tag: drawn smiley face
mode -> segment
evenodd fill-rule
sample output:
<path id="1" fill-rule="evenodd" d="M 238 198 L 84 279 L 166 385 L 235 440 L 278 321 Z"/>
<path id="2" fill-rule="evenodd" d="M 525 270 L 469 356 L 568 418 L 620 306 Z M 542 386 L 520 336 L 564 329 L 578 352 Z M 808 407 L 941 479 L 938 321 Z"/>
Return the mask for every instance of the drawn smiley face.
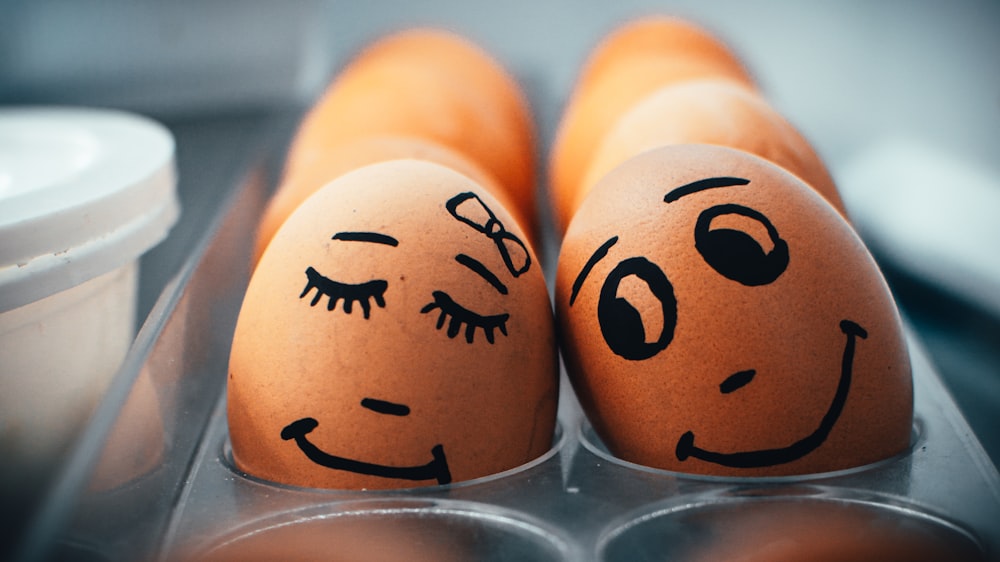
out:
<path id="1" fill-rule="evenodd" d="M 755 156 L 722 147 L 691 145 L 658 149 L 636 157 L 608 175 L 577 213 L 563 243 L 556 284 L 556 304 L 568 372 L 596 431 L 613 453 L 629 461 L 679 471 L 723 475 L 779 475 L 821 472 L 861 465 L 895 455 L 908 447 L 912 420 L 912 387 L 909 364 L 897 311 L 876 265 L 857 236 L 833 208 L 791 174 Z"/>
<path id="2" fill-rule="evenodd" d="M 240 469 L 262 478 L 301 486 L 341 488 L 393 488 L 467 480 L 512 468 L 540 455 L 550 447 L 555 419 L 557 372 L 552 316 L 543 275 L 517 223 L 492 197 L 467 178 L 443 166 L 414 160 L 399 160 L 372 165 L 340 177 L 304 203 L 279 230 L 254 272 L 236 326 L 230 362 L 228 413 L 234 460 Z"/>

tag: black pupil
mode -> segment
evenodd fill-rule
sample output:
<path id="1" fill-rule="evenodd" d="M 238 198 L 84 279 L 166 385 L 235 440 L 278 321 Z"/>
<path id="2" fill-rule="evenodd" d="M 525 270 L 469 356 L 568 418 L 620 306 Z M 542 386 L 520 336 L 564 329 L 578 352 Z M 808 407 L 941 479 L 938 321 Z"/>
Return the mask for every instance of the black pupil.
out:
<path id="1" fill-rule="evenodd" d="M 677 305 L 672 285 L 659 267 L 644 258 L 634 257 L 620 262 L 608 276 L 602 287 L 598 303 L 598 319 L 603 337 L 612 352 L 629 360 L 642 360 L 650 358 L 666 347 L 672 339 L 677 319 Z M 619 286 L 624 279 L 632 275 L 644 281 L 650 292 L 660 304 L 660 310 L 663 320 L 663 327 L 655 342 L 646 342 L 646 335 L 641 312 L 625 299 L 617 296 Z"/>
<path id="2" fill-rule="evenodd" d="M 724 277 L 748 286 L 758 286 L 772 283 L 785 271 L 789 262 L 788 244 L 780 237 L 772 223 L 762 214 L 752 209 L 734 204 L 716 206 L 703 211 L 698 220 L 695 229 L 695 244 L 706 263 Z M 756 221 L 765 227 L 773 245 L 771 252 L 766 252 L 753 237 L 742 231 L 722 228 L 711 230 L 711 220 L 724 215 L 739 215 Z"/>

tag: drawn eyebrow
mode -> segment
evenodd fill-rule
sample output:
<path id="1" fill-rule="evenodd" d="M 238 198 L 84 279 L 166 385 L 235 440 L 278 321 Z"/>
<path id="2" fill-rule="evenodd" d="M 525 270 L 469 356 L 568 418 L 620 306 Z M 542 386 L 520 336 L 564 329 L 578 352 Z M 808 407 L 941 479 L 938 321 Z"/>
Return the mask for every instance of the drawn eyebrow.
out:
<path id="1" fill-rule="evenodd" d="M 618 236 L 614 236 L 599 247 L 588 260 L 583 267 L 573 284 L 569 304 L 572 306 L 583 283 L 594 266 L 602 259 L 606 256 L 609 250 L 618 240 Z"/>
<path id="2" fill-rule="evenodd" d="M 508 289 L 484 264 L 465 254 L 457 254 L 454 259 L 460 264 L 465 266 L 483 278 L 488 282 L 499 292 L 504 295 L 508 295 Z"/>
<path id="3" fill-rule="evenodd" d="M 355 241 L 376 243 L 383 244 L 395 247 L 399 244 L 398 240 L 390 236 L 384 234 L 372 232 L 340 232 L 333 235 L 331 239 L 345 241 Z"/>
<path id="4" fill-rule="evenodd" d="M 361 406 L 381 414 L 400 416 L 406 416 L 410 414 L 410 409 L 407 405 L 394 403 L 377 399 L 365 397 L 361 401 Z"/>
<path id="5" fill-rule="evenodd" d="M 749 184 L 750 180 L 742 178 L 730 177 L 716 177 L 714 178 L 708 178 L 696 181 L 676 188 L 667 193 L 664 197 L 664 202 L 669 203 L 673 202 L 684 196 L 700 191 L 714 188 L 745 185 Z"/>

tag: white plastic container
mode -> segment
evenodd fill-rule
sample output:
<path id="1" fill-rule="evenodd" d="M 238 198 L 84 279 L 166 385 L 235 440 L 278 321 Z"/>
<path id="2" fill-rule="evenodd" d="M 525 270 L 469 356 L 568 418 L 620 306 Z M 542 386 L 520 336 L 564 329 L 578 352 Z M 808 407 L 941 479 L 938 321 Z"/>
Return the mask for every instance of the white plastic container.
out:
<path id="1" fill-rule="evenodd" d="M 122 361 L 134 337 L 139 257 L 164 238 L 178 218 L 173 137 L 166 128 L 148 119 L 122 112 L 94 109 L 37 107 L 0 109 L 0 459 L 0 497 L 16 497 L 50 474 L 89 416 Z"/>

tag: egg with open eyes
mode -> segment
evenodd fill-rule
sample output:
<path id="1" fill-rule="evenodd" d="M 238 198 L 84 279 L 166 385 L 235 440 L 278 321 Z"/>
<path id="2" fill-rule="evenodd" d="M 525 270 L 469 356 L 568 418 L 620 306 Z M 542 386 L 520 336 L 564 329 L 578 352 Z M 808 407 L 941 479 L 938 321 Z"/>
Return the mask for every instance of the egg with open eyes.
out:
<path id="1" fill-rule="evenodd" d="M 897 455 L 909 447 L 912 425 L 912 383 L 909 359 L 897 309 L 881 273 L 860 239 L 834 208 L 798 178 L 764 159 L 734 149 L 707 145 L 677 145 L 650 150 L 623 163 L 599 182 L 578 210 L 564 238 L 558 263 L 555 298 L 563 354 L 570 379 L 597 434 L 613 454 L 631 462 L 680 472 L 732 476 L 770 476 L 824 472 L 859 466 Z"/>
<path id="2" fill-rule="evenodd" d="M 558 391 L 557 360 L 551 307 L 545 281 L 532 247 L 514 218 L 489 192 L 464 175 L 439 164 L 414 160 L 394 160 L 366 166 L 339 177 L 306 200 L 282 225 L 263 254 L 249 283 L 234 333 L 228 379 L 228 419 L 234 462 L 239 469 L 262 479 L 300 486 L 351 489 L 396 488 L 442 484 L 477 478 L 516 467 L 542 455 L 552 444 Z"/>

